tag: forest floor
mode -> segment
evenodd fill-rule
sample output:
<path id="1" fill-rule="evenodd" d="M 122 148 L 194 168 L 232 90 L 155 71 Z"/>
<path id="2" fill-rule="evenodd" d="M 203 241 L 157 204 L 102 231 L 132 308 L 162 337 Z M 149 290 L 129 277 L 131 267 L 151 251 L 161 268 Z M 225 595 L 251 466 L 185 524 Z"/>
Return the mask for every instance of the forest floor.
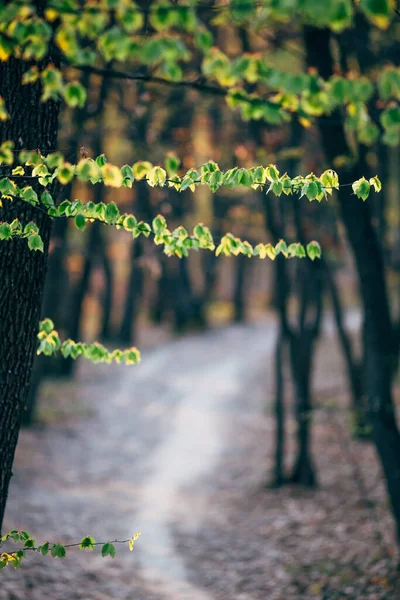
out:
<path id="1" fill-rule="evenodd" d="M 123 539 L 141 530 L 133 554 L 125 546 L 117 547 L 116 559 L 102 559 L 98 552 L 69 551 L 65 560 L 29 556 L 19 570 L 7 569 L 0 573 L 0 600 L 113 600 L 280 600 L 397 599 L 393 527 L 380 472 L 371 444 L 351 440 L 342 365 L 329 321 L 325 323 L 325 333 L 316 351 L 313 451 L 320 486 L 314 491 L 289 487 L 268 489 L 273 463 L 273 353 L 276 324 L 269 318 L 266 322 L 218 329 L 167 342 L 144 353 L 142 363 L 135 368 L 80 365 L 76 383 L 53 383 L 43 403 L 46 423 L 21 432 L 4 528 L 25 528 L 40 541 L 76 541 L 88 533 L 100 540 Z M 293 460 L 295 427 L 291 416 L 288 423 L 288 468 Z"/>

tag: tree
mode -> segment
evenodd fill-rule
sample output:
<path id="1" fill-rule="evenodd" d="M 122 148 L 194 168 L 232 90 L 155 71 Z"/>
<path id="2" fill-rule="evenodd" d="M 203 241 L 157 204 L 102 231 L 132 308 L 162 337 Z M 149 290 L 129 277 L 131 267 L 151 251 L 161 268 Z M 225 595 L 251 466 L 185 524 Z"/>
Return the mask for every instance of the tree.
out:
<path id="1" fill-rule="evenodd" d="M 171 232 L 163 215 L 157 215 L 151 223 L 137 220 L 133 214 L 121 214 L 115 203 L 58 200 L 59 189 L 76 179 L 89 185 L 129 188 L 141 179 L 151 187 L 166 187 L 177 193 L 205 185 L 214 193 L 222 186 L 260 190 L 281 197 L 297 194 L 311 201 L 327 199 L 340 187 L 338 175 L 331 167 L 319 175 L 282 175 L 275 165 L 222 169 L 211 159 L 197 169 L 180 170 L 179 160 L 167 154 L 163 167 L 144 159 L 121 167 L 109 163 L 104 155 L 82 159 L 74 166 L 57 150 L 58 109 L 62 100 L 73 108 L 83 108 L 89 92 L 77 77 L 77 72 L 171 88 L 188 89 L 226 99 L 230 108 L 238 108 L 243 118 L 281 126 L 297 117 L 305 127 L 326 114 L 328 121 L 340 122 L 333 137 L 322 132 L 329 167 L 343 150 L 349 150 L 342 121 L 351 132 L 354 143 L 373 143 L 380 134 L 366 103 L 378 93 L 384 104 L 377 107 L 386 142 L 398 144 L 400 111 L 396 103 L 400 87 L 398 69 L 389 66 L 374 79 L 360 76 L 333 75 L 329 50 L 331 32 L 343 33 L 360 14 L 372 25 L 386 30 L 393 16 L 390 0 L 380 2 L 341 0 L 330 2 L 328 8 L 317 0 L 265 2 L 234 0 L 228 5 L 206 5 L 190 2 L 183 7 L 173 2 L 156 2 L 145 8 L 128 0 L 92 2 L 36 0 L 30 4 L 14 0 L 0 7 L 0 127 L 1 135 L 0 157 L 1 179 L 0 270 L 3 281 L 0 300 L 0 524 L 3 516 L 22 410 L 26 401 L 37 334 L 51 224 L 54 219 L 72 218 L 77 228 L 98 227 L 99 223 L 125 230 L 136 239 L 142 235 L 150 237 L 169 256 L 186 257 L 191 250 L 208 250 L 218 254 L 276 259 L 279 254 L 287 258 L 319 259 L 321 251 L 318 241 L 261 243 L 254 246 L 228 233 L 216 241 L 203 223 L 196 224 L 191 234 L 180 225 Z M 361 249 L 362 236 L 374 241 L 366 201 L 372 188 L 380 192 L 381 184 L 377 176 L 365 178 L 368 168 L 364 161 L 344 171 L 341 183 L 356 196 L 341 191 L 338 195 L 361 277 L 362 291 L 365 302 L 368 379 L 367 390 L 375 409 L 374 430 L 396 518 L 400 525 L 400 485 L 398 457 L 389 450 L 400 443 L 393 413 L 390 390 L 394 350 L 380 252 L 376 244 Z M 322 72 L 291 74 L 268 64 L 262 54 L 250 52 L 233 57 L 214 45 L 213 30 L 228 27 L 236 32 L 254 26 L 266 30 L 270 21 L 287 24 L 295 13 L 303 27 L 310 65 L 315 62 Z M 59 351 L 66 357 L 84 356 L 95 361 L 136 363 L 140 358 L 136 348 L 110 352 L 99 343 L 89 345 L 73 340 L 61 341 L 51 321 L 45 320 L 40 327 L 38 352 L 50 355 Z M 213 26 L 206 26 L 201 13 L 211 11 Z M 144 27 L 149 36 L 137 35 Z M 315 49 L 321 52 L 321 65 Z"/>

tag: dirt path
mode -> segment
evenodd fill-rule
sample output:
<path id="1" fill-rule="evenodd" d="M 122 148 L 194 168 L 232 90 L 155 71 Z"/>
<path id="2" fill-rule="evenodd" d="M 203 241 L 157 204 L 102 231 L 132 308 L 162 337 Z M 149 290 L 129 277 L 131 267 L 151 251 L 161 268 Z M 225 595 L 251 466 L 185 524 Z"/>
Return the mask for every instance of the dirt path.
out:
<path id="1" fill-rule="evenodd" d="M 351 442 L 346 412 L 332 412 L 332 407 L 345 406 L 343 371 L 330 318 L 324 322 L 325 335 L 316 352 L 315 403 L 322 408 L 314 413 L 313 451 L 321 487 L 314 492 L 293 489 L 267 490 L 265 486 L 272 468 L 273 422 L 268 405 L 272 398 L 272 353 L 276 328 L 272 320 L 263 324 L 230 327 L 174 341 L 144 355 L 142 364 L 135 368 L 83 366 L 73 395 L 70 388 L 60 388 L 60 405 L 69 401 L 85 408 L 83 415 L 21 433 L 5 526 L 27 529 L 41 540 L 73 542 L 88 534 L 104 541 L 143 532 L 132 554 L 123 546 L 114 560 L 101 558 L 97 553 L 71 551 L 65 561 L 32 556 L 18 572 L 10 569 L 0 572 L 0 600 L 245 600 L 387 600 L 396 598 L 390 579 L 393 572 L 393 527 L 373 446 Z M 294 424 L 289 413 L 288 468 L 293 457 Z M 361 474 L 368 497 L 366 502 L 356 480 Z M 350 327 L 357 328 L 358 314 L 349 314 Z"/>
<path id="2" fill-rule="evenodd" d="M 85 393 L 84 401 L 92 405 L 93 415 L 66 425 L 23 432 L 19 446 L 5 525 L 23 527 L 42 538 L 74 540 L 89 532 L 99 539 L 126 537 L 137 530 L 143 532 L 134 554 L 126 553 L 125 547 L 114 561 L 102 561 L 92 555 L 73 555 L 54 569 L 54 562 L 30 559 L 31 564 L 18 572 L 7 571 L 1 598 L 8 599 L 11 589 L 16 598 L 25 585 L 36 599 L 36 586 L 40 585 L 37 598 L 52 594 L 56 600 L 76 598 L 109 598 L 107 590 L 114 585 L 118 591 L 112 598 L 132 598 L 132 592 L 158 595 L 163 598 L 206 600 L 214 597 L 190 583 L 183 556 L 177 552 L 172 534 L 173 525 L 195 534 L 208 514 L 209 490 L 199 485 L 204 477 L 213 473 L 225 451 L 235 442 L 231 438 L 232 418 L 238 410 L 262 411 L 261 395 L 255 403 L 254 383 L 265 371 L 274 342 L 274 324 L 234 327 L 176 341 L 145 355 L 141 365 L 131 369 L 90 367 L 80 384 Z M 77 582 L 72 590 L 67 584 L 71 577 Z"/>

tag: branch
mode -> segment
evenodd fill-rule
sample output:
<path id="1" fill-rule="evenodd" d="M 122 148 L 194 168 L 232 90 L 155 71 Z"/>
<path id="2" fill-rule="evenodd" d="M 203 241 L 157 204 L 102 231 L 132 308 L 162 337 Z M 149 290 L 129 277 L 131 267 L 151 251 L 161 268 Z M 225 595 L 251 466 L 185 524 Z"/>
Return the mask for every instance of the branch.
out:
<path id="1" fill-rule="evenodd" d="M 207 83 L 201 77 L 194 80 L 184 80 L 174 81 L 150 74 L 146 73 L 129 73 L 115 69 L 98 67 L 87 65 L 76 65 L 68 62 L 69 67 L 88 73 L 116 79 L 123 79 L 133 81 L 139 81 L 157 84 L 175 88 L 180 87 L 193 89 L 205 93 L 226 98 L 230 94 L 231 89 Z M 263 102 L 269 106 L 275 108 L 282 108 L 279 104 L 270 100 L 259 97 L 255 98 L 245 97 L 242 99 L 251 104 Z M 297 111 L 300 116 L 308 116 Z M 243 91 L 243 95 L 246 93 L 242 90 L 236 90 L 239 92 Z"/>

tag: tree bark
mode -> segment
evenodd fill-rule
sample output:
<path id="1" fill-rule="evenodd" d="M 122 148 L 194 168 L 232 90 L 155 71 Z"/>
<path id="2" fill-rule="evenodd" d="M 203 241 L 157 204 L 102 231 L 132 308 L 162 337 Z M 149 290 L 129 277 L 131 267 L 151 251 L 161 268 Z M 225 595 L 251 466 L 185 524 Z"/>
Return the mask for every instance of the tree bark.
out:
<path id="1" fill-rule="evenodd" d="M 52 230 L 47 272 L 45 283 L 41 315 L 42 318 L 47 317 L 52 319 L 58 329 L 61 329 L 62 318 L 64 306 L 61 300 L 63 291 L 67 286 L 68 275 L 66 271 L 64 262 L 66 251 L 66 236 L 68 224 L 67 219 L 57 219 Z M 48 357 L 41 355 L 34 358 L 33 368 L 28 397 L 22 416 L 22 426 L 30 426 L 34 422 L 37 399 L 41 383 L 46 373 L 57 374 L 57 366 L 60 371 L 60 358 L 52 357 Z"/>
<path id="2" fill-rule="evenodd" d="M 3 200 L 3 205 L 0 209 L 0 220 L 10 222 L 16 217 L 24 224 L 33 220 L 38 225 L 44 244 L 44 252 L 30 251 L 26 240 L 15 240 L 0 243 L 0 271 L 2 284 L 0 288 L 0 530 L 3 520 L 9 485 L 12 474 L 12 465 L 20 427 L 21 413 L 26 401 L 37 338 L 38 324 L 46 271 L 47 254 L 51 228 L 51 220 L 47 215 L 24 202 Z M 41 90 L 39 84 L 22 86 L 21 79 L 24 72 L 30 65 L 13 59 L 0 64 L 0 94 L 6 103 L 11 119 L 0 123 L 0 140 L 13 140 L 16 148 L 39 149 L 44 155 L 55 149 L 57 140 L 58 118 L 58 105 L 52 101 L 45 103 L 40 102 Z M 11 169 L 1 167 L 0 172 L 5 175 Z"/>

